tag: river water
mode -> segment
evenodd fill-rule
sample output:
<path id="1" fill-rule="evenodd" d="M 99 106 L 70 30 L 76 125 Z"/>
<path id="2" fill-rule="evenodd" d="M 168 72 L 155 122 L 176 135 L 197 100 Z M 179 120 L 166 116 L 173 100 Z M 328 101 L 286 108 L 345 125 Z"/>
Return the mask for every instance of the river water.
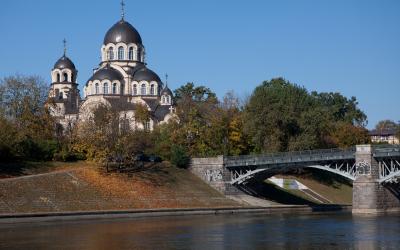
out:
<path id="1" fill-rule="evenodd" d="M 268 215 L 262 214 L 211 215 L 126 219 L 87 221 L 32 223 L 0 224 L 0 249 L 200 249 L 204 250 L 221 249 L 382 249 L 400 249 L 400 216 L 396 215 L 386 216 L 355 216 L 348 213 L 322 213 L 320 214 L 297 215 L 279 214 Z"/>

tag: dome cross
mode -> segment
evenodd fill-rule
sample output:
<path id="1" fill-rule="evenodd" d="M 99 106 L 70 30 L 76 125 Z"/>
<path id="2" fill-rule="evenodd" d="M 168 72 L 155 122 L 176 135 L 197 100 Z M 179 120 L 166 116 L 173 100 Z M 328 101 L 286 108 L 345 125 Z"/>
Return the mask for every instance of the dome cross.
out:
<path id="1" fill-rule="evenodd" d="M 67 42 L 65 38 L 63 40 L 64 56 L 66 55 L 66 49 L 67 51 L 66 44 Z"/>
<path id="2" fill-rule="evenodd" d="M 125 4 L 123 0 L 121 0 L 121 4 L 120 2 L 121 6 L 121 20 L 124 20 L 125 12 Z"/>

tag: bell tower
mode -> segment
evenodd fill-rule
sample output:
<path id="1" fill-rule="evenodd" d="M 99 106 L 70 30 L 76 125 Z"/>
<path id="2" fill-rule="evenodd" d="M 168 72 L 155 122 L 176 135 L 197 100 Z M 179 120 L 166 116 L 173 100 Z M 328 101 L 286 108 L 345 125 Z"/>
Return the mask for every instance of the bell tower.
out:
<path id="1" fill-rule="evenodd" d="M 59 58 L 55 64 L 51 72 L 51 78 L 52 82 L 50 87 L 49 98 L 54 103 L 52 110 L 53 115 L 62 119 L 65 118 L 65 115 L 77 115 L 79 111 L 78 108 L 80 97 L 78 86 L 76 81 L 78 72 L 76 69 L 74 63 L 66 55 L 67 50 L 66 45 L 66 41 L 64 38 L 63 43 L 64 50 L 62 57 Z"/>

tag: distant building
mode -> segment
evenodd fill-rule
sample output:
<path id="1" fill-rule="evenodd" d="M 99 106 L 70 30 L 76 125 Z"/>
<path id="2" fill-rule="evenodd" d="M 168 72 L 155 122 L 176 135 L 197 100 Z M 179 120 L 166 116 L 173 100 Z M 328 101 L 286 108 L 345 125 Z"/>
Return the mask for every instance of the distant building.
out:
<path id="1" fill-rule="evenodd" d="M 378 130 L 380 129 L 373 129 L 375 130 L 371 130 L 369 133 L 371 140 L 372 143 L 381 143 L 396 144 L 400 144 L 399 138 L 396 135 L 396 129 L 384 129 Z"/>
<path id="2" fill-rule="evenodd" d="M 145 49 L 140 34 L 131 24 L 124 20 L 124 14 L 106 33 L 101 50 L 101 62 L 83 88 L 83 99 L 80 95 L 77 80 L 77 70 L 74 64 L 66 55 L 65 44 L 64 40 L 64 54 L 55 64 L 51 72 L 52 83 L 50 87 L 49 96 L 55 106 L 51 109 L 52 115 L 58 119 L 59 123 L 64 129 L 81 120 L 85 120 L 93 115 L 93 110 L 100 105 L 116 108 L 120 111 L 120 116 L 131 129 L 153 129 L 154 125 L 167 122 L 174 114 L 173 93 L 154 71 L 149 69 L 145 60 Z M 148 108 L 151 118 L 145 125 L 135 121 L 135 110 L 138 105 L 143 105 Z"/>

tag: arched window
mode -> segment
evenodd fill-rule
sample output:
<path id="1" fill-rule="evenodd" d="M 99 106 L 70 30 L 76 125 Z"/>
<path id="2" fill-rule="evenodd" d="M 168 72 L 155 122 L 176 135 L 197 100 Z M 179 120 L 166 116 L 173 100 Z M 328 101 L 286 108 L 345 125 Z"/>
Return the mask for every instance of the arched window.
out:
<path id="1" fill-rule="evenodd" d="M 103 94 L 108 94 L 108 83 L 104 83 L 103 88 Z"/>
<path id="2" fill-rule="evenodd" d="M 117 83 L 113 83 L 112 93 L 115 94 L 117 94 Z"/>
<path id="3" fill-rule="evenodd" d="M 129 60 L 134 60 L 134 52 L 133 47 L 130 47 L 129 49 L 128 56 Z"/>
<path id="4" fill-rule="evenodd" d="M 97 82 L 95 85 L 95 94 L 99 94 L 99 85 Z"/>
<path id="5" fill-rule="evenodd" d="M 144 129 L 147 131 L 151 130 L 150 129 L 150 121 L 146 121 L 144 124 Z"/>
<path id="6" fill-rule="evenodd" d="M 141 86 L 141 95 L 146 95 L 146 86 L 147 85 L 143 84 Z"/>
<path id="7" fill-rule="evenodd" d="M 66 73 L 63 74 L 64 78 L 63 81 L 66 82 L 68 81 L 68 74 Z"/>
<path id="8" fill-rule="evenodd" d="M 60 74 L 58 72 L 56 76 L 57 82 L 60 82 Z"/>
<path id="9" fill-rule="evenodd" d="M 137 95 L 137 86 L 135 83 L 133 86 L 133 95 Z"/>
<path id="10" fill-rule="evenodd" d="M 161 103 L 164 104 L 165 102 L 165 98 L 164 94 L 161 98 Z"/>
<path id="11" fill-rule="evenodd" d="M 167 104 L 171 104 L 171 96 L 167 96 Z"/>
<path id="12" fill-rule="evenodd" d="M 108 59 L 110 60 L 114 60 L 114 52 L 112 47 L 110 47 L 108 51 Z"/>
<path id="13" fill-rule="evenodd" d="M 156 95 L 155 94 L 154 84 L 151 84 L 150 90 L 150 94 L 152 95 Z"/>
<path id="14" fill-rule="evenodd" d="M 59 99 L 63 99 L 63 92 L 60 91 L 59 94 Z"/>
<path id="15" fill-rule="evenodd" d="M 121 45 L 118 49 L 118 60 L 124 60 L 124 49 Z"/>

